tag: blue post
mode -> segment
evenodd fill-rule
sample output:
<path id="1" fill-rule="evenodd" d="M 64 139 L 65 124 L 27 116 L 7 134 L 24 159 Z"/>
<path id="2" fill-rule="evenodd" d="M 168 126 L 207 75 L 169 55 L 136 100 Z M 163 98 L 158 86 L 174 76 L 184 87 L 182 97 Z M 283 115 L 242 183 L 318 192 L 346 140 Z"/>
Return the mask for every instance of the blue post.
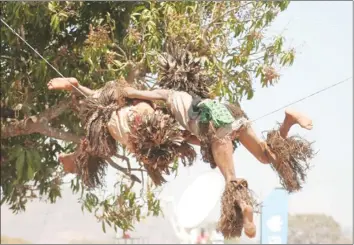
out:
<path id="1" fill-rule="evenodd" d="M 261 244 L 287 244 L 288 228 L 288 193 L 285 189 L 281 188 L 275 188 L 264 201 L 262 205 L 261 214 Z"/>

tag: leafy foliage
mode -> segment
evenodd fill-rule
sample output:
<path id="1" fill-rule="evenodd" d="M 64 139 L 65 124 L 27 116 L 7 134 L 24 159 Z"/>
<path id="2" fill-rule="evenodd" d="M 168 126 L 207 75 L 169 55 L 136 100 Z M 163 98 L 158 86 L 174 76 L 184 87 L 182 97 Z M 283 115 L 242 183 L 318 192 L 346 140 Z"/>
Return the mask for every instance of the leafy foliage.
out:
<path id="1" fill-rule="evenodd" d="M 322 214 L 299 214 L 289 216 L 289 223 L 288 242 L 291 244 L 352 244 L 348 238 L 343 235 L 341 226 L 333 219 L 333 217 Z"/>
<path id="2" fill-rule="evenodd" d="M 5 236 L 1 236 L 1 244 L 31 244 L 31 243 L 25 240 L 20 238 L 16 238 Z"/>
<path id="3" fill-rule="evenodd" d="M 204 57 L 206 73 L 214 80 L 210 88 L 214 95 L 232 101 L 239 101 L 243 98 L 251 99 L 254 95 L 253 82 L 261 83 L 265 87 L 273 85 L 279 80 L 279 69 L 294 62 L 295 51 L 284 49 L 284 37 L 280 36 L 271 37 L 265 36 L 267 28 L 278 14 L 287 8 L 289 1 L 269 2 L 246 2 L 234 1 L 212 2 L 208 1 L 200 2 L 117 2 L 1 2 L 1 17 L 29 43 L 66 77 L 75 77 L 84 85 L 94 89 L 101 87 L 105 82 L 123 76 L 129 81 L 150 88 L 155 85 L 158 68 L 157 54 L 164 52 L 166 44 L 170 41 L 176 41 L 180 46 L 189 48 L 195 57 Z M 1 151 L 1 170 L 2 204 L 7 203 L 14 212 L 24 210 L 29 199 L 38 197 L 46 199 L 53 203 L 59 197 L 63 174 L 57 160 L 58 152 L 71 152 L 82 134 L 78 118 L 70 107 L 64 107 L 59 110 L 61 103 L 70 101 L 65 93 L 47 91 L 46 82 L 59 75 L 2 24 L 1 29 L 1 108 L 14 110 L 15 118 L 1 121 L 2 138 Z M 142 206 L 147 205 L 149 215 L 160 215 L 159 202 L 150 188 L 144 197 L 137 197 L 128 185 L 117 180 L 117 184 L 121 187 L 119 195 L 101 201 L 94 192 L 83 189 L 79 180 L 74 180 L 72 184 L 73 192 L 81 191 L 83 208 L 94 213 L 102 223 L 102 229 L 107 224 L 115 228 L 132 229 L 134 221 L 140 221 Z M 141 198 L 147 200 L 140 205 L 136 200 Z M 126 174 L 132 177 L 130 170 Z"/>

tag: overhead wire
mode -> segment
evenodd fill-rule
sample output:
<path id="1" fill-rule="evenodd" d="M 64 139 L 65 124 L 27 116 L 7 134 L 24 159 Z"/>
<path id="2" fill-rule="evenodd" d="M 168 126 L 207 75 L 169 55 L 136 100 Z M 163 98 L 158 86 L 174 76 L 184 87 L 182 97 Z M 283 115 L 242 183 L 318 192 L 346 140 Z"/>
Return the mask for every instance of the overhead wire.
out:
<path id="1" fill-rule="evenodd" d="M 65 78 L 61 72 L 60 72 L 46 59 L 34 48 L 23 38 L 11 27 L 1 18 L 0 17 L 1 22 L 9 29 L 19 38 L 30 48 L 42 59 L 55 71 L 63 78 Z M 69 82 L 72 87 L 85 97 L 87 97 L 87 96 L 68 79 L 67 81 Z"/>
<path id="2" fill-rule="evenodd" d="M 320 93 L 332 88 L 341 84 L 347 81 L 353 77 L 349 77 L 336 83 L 330 85 L 313 93 L 301 98 L 297 100 L 287 104 L 277 109 L 267 113 L 261 116 L 256 118 L 250 121 L 253 122 L 257 121 L 261 119 L 277 112 L 281 110 L 286 108 L 287 107 L 302 101 Z"/>

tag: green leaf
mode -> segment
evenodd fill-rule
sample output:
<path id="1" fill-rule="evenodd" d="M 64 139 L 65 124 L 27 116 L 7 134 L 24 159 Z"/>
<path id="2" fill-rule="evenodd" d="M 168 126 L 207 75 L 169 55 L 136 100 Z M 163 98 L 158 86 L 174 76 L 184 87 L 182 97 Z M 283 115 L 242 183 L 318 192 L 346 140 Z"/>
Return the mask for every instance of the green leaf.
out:
<path id="1" fill-rule="evenodd" d="M 53 2 L 49 2 L 48 5 L 48 9 L 52 12 L 56 12 L 55 8 L 53 4 Z"/>
<path id="2" fill-rule="evenodd" d="M 291 1 L 289 1 L 283 0 L 285 1 L 281 1 L 277 2 L 279 7 L 281 11 L 284 11 L 288 6 L 290 2 Z"/>
<path id="3" fill-rule="evenodd" d="M 105 234 L 106 232 L 105 222 L 103 219 L 102 221 L 102 229 Z"/>
<path id="4" fill-rule="evenodd" d="M 262 27 L 264 23 L 263 22 L 263 18 L 260 18 L 257 22 L 256 20 L 255 28 L 257 28 L 257 29 Z"/>
<path id="5" fill-rule="evenodd" d="M 40 168 L 41 170 L 41 158 L 39 152 L 36 150 L 32 150 L 31 153 L 33 159 L 32 161 L 33 165 L 32 166 L 35 171 L 39 170 Z"/>
<path id="6" fill-rule="evenodd" d="M 235 38 L 239 36 L 244 30 L 244 25 L 242 24 L 238 24 L 234 29 L 234 36 Z"/>
<path id="7" fill-rule="evenodd" d="M 28 164 L 27 167 L 27 180 L 32 180 L 34 176 L 34 172 L 35 173 L 30 164 Z"/>
<path id="8" fill-rule="evenodd" d="M 59 15 L 61 17 L 69 18 L 68 17 L 68 15 L 64 12 L 60 12 Z"/>
<path id="9" fill-rule="evenodd" d="M 18 158 L 21 153 L 22 149 L 21 147 L 17 146 L 16 146 L 14 150 L 10 152 L 9 161 L 12 161 Z"/>
<path id="10" fill-rule="evenodd" d="M 178 163 L 178 159 L 175 159 L 172 167 L 172 171 L 177 171 L 178 169 L 179 164 Z"/>
<path id="11" fill-rule="evenodd" d="M 20 179 L 23 179 L 23 174 L 25 159 L 25 151 L 22 151 L 19 155 L 16 161 L 16 165 L 17 177 L 18 181 Z"/>
<path id="12" fill-rule="evenodd" d="M 140 218 L 141 210 L 140 207 L 138 210 L 137 208 L 136 214 L 136 218 L 138 222 L 140 222 Z"/>
<path id="13" fill-rule="evenodd" d="M 268 10 L 270 11 L 266 12 L 265 18 L 266 20 L 266 24 L 268 24 L 273 20 L 275 16 L 272 10 Z"/>
<path id="14" fill-rule="evenodd" d="M 277 38 L 274 43 L 274 52 L 276 53 L 280 53 L 282 49 L 284 38 L 280 36 L 280 37 Z"/>
<path id="15" fill-rule="evenodd" d="M 253 89 L 249 89 L 247 92 L 247 100 L 249 100 L 253 98 L 254 94 L 254 93 Z"/>
<path id="16" fill-rule="evenodd" d="M 145 6 L 138 6 L 134 8 L 132 12 L 134 12 L 135 15 L 137 13 L 135 12 L 140 12 L 140 11 L 145 9 Z"/>
<path id="17" fill-rule="evenodd" d="M 262 74 L 263 70 L 263 66 L 261 65 L 257 67 L 256 74 L 256 78 L 260 75 Z"/>
<path id="18" fill-rule="evenodd" d="M 27 180 L 31 180 L 33 178 L 34 174 L 35 170 L 34 172 L 33 163 L 33 159 L 31 153 L 31 151 L 27 150 L 25 152 L 26 167 L 27 173 Z"/>

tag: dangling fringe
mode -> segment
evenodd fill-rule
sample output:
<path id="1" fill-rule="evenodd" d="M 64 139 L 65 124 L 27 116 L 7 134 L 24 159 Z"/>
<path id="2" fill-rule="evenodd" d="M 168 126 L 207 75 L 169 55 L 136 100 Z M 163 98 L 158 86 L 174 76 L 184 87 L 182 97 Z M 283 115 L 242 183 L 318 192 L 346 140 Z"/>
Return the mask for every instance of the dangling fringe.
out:
<path id="1" fill-rule="evenodd" d="M 89 154 L 90 150 L 88 149 L 89 145 L 88 141 L 85 139 L 81 141 L 79 150 L 75 162 L 76 167 L 76 171 L 78 175 L 81 179 L 83 183 L 87 188 L 91 189 L 102 186 L 105 175 L 105 171 L 107 166 L 107 164 L 104 158 L 96 156 Z"/>
<path id="2" fill-rule="evenodd" d="M 266 141 L 267 147 L 265 151 L 271 160 L 271 166 L 279 175 L 282 186 L 289 192 L 294 192 L 299 190 L 302 188 L 302 184 L 306 182 L 306 176 L 310 166 L 309 161 L 313 158 L 315 154 L 311 143 L 299 136 L 292 136 L 285 139 L 280 136 L 279 130 L 272 130 L 268 132 Z"/>
<path id="3" fill-rule="evenodd" d="M 226 185 L 221 201 L 221 216 L 218 225 L 217 229 L 221 232 L 226 239 L 230 238 L 239 237 L 241 236 L 243 228 L 243 214 L 240 205 L 241 201 L 253 208 L 257 205 L 255 200 L 253 196 L 248 188 L 248 184 L 246 180 L 242 179 L 238 179 L 237 181 L 229 182 Z"/>
<path id="4" fill-rule="evenodd" d="M 185 48 L 179 47 L 173 42 L 167 42 L 166 48 L 166 52 L 159 56 L 159 76 L 160 78 L 157 84 L 162 88 L 169 89 L 186 92 L 194 96 L 197 96 L 201 98 L 209 98 L 209 86 L 213 84 L 213 79 L 204 72 L 203 73 L 202 68 L 201 59 L 193 57 L 193 54 Z"/>
<path id="5" fill-rule="evenodd" d="M 146 164 L 144 164 L 144 168 L 146 169 L 148 175 L 151 179 L 153 183 L 157 186 L 160 186 L 167 182 L 163 176 L 162 173 L 163 172 L 158 169 L 154 169 L 154 167 Z"/>
<path id="6" fill-rule="evenodd" d="M 169 115 L 157 110 L 152 114 L 148 114 L 141 116 L 135 116 L 130 124 L 131 132 L 129 138 L 131 152 L 133 152 L 137 160 L 143 163 L 153 181 L 156 185 L 160 185 L 165 182 L 164 178 L 161 176 L 165 174 L 169 175 L 175 160 L 180 159 L 184 165 L 191 165 L 195 159 L 196 155 L 194 148 L 186 142 L 184 140 L 181 132 L 176 121 Z"/>
<path id="7" fill-rule="evenodd" d="M 76 166 L 76 170 L 85 185 L 90 188 L 94 188 L 97 186 L 101 186 L 105 175 L 105 169 L 107 165 L 105 160 L 113 156 L 117 153 L 117 143 L 108 130 L 107 123 L 110 119 L 112 112 L 121 108 L 129 103 L 129 101 L 125 100 L 124 95 L 122 92 L 123 87 L 128 86 L 124 80 L 118 80 L 116 81 L 107 82 L 103 88 L 97 91 L 99 97 L 95 98 L 91 96 L 83 100 L 80 106 L 80 118 L 84 126 L 86 133 L 85 139 L 81 142 L 77 157 L 75 161 Z"/>

